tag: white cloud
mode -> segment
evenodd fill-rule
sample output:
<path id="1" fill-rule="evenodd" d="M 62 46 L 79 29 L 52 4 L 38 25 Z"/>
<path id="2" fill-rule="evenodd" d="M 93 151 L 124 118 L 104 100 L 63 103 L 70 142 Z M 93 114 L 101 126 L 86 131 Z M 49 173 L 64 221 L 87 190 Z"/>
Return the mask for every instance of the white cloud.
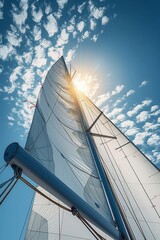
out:
<path id="1" fill-rule="evenodd" d="M 13 21 L 17 24 L 15 25 L 19 26 L 19 30 L 22 32 L 24 32 L 24 28 L 21 26 L 24 25 L 28 15 L 27 13 L 28 9 L 28 2 L 25 0 L 21 0 L 19 4 L 20 6 L 20 11 L 13 3 L 12 5 L 13 9 L 12 11 Z"/>
<path id="2" fill-rule="evenodd" d="M 92 39 L 95 43 L 97 41 L 98 37 L 99 36 L 95 34 L 95 36 L 94 34 Z"/>
<path id="3" fill-rule="evenodd" d="M 138 86 L 141 87 L 142 87 L 148 84 L 148 81 L 144 81 Z"/>
<path id="4" fill-rule="evenodd" d="M 134 122 L 130 120 L 127 120 L 123 122 L 120 124 L 121 127 L 125 129 L 130 128 L 132 128 L 134 126 Z"/>
<path id="5" fill-rule="evenodd" d="M 22 91 L 26 92 L 27 90 L 32 88 L 33 86 L 35 74 L 32 68 L 28 69 L 27 68 L 25 72 L 22 76 L 22 80 L 23 78 L 24 82 L 21 87 Z M 27 99 L 28 101 L 28 98 Z"/>
<path id="6" fill-rule="evenodd" d="M 151 131 L 158 129 L 156 128 L 160 127 L 160 124 L 159 123 L 155 124 L 151 122 L 146 122 L 143 127 L 143 128 L 147 133 L 149 130 L 153 130 Z"/>
<path id="7" fill-rule="evenodd" d="M 94 30 L 96 26 L 97 25 L 95 20 L 92 18 L 90 20 L 90 26 L 91 30 Z"/>
<path id="8" fill-rule="evenodd" d="M 33 20 L 38 23 L 39 22 L 41 21 L 43 14 L 41 9 L 40 8 L 37 12 L 36 9 L 36 8 L 34 4 L 32 4 L 32 12 Z"/>
<path id="9" fill-rule="evenodd" d="M 49 15 L 47 18 L 48 22 L 45 24 L 44 25 L 45 28 L 48 33 L 49 37 L 53 36 L 58 30 L 58 27 L 57 22 L 54 16 L 53 15 Z"/>
<path id="10" fill-rule="evenodd" d="M 11 84 L 11 86 L 9 87 L 5 86 L 4 89 L 5 92 L 10 93 L 14 92 L 14 91 L 17 86 L 16 80 L 19 78 L 17 77 L 22 75 L 21 74 L 22 68 L 19 66 L 15 68 L 11 74 L 9 78 L 9 80 Z"/>
<path id="11" fill-rule="evenodd" d="M 157 105 L 155 105 L 151 107 L 151 112 L 152 112 L 158 109 L 160 107 Z"/>
<path id="12" fill-rule="evenodd" d="M 40 27 L 39 27 L 35 25 L 33 29 L 33 36 L 36 41 L 37 41 L 41 39 L 41 31 Z"/>
<path id="13" fill-rule="evenodd" d="M 160 116 L 157 120 L 160 124 Z"/>
<path id="14" fill-rule="evenodd" d="M 128 136 L 132 136 L 138 133 L 140 131 L 136 128 L 132 128 L 130 129 L 129 129 L 124 133 Z"/>
<path id="15" fill-rule="evenodd" d="M 35 58 L 33 60 L 32 65 L 38 68 L 44 66 L 46 64 L 47 60 L 45 56 L 45 49 L 40 45 L 39 45 L 35 47 Z"/>
<path id="16" fill-rule="evenodd" d="M 75 49 L 70 49 L 67 54 L 66 61 L 66 62 L 70 62 L 73 58 L 75 53 Z"/>
<path id="17" fill-rule="evenodd" d="M 26 64 L 30 64 L 32 60 L 32 51 L 28 52 L 23 54 L 23 58 Z M 30 48 L 30 50 L 31 50 L 31 49 Z"/>
<path id="18" fill-rule="evenodd" d="M 3 19 L 3 11 L 4 1 L 0 1 L 0 19 Z"/>
<path id="19" fill-rule="evenodd" d="M 58 39 L 56 45 L 57 47 L 58 45 L 58 47 L 68 43 L 69 34 L 67 33 L 65 28 L 63 28 L 60 35 L 59 34 Z"/>
<path id="20" fill-rule="evenodd" d="M 60 8 L 63 9 L 65 4 L 69 1 L 67 0 L 57 0 L 57 2 Z"/>
<path id="21" fill-rule="evenodd" d="M 103 16 L 105 11 L 105 7 L 98 7 L 100 8 L 95 7 L 92 1 L 89 1 L 89 8 L 91 16 L 92 16 L 96 19 L 102 18 L 102 16 Z"/>
<path id="22" fill-rule="evenodd" d="M 89 31 L 85 31 L 85 32 L 82 37 L 84 39 L 88 38 L 89 36 Z"/>
<path id="23" fill-rule="evenodd" d="M 85 5 L 86 5 L 86 2 L 85 2 L 80 5 L 78 5 L 78 7 L 77 11 L 81 14 L 83 10 Z"/>
<path id="24" fill-rule="evenodd" d="M 143 111 L 138 115 L 136 117 L 137 122 L 142 122 L 146 121 L 149 117 L 149 115 L 148 111 Z"/>
<path id="25" fill-rule="evenodd" d="M 9 57 L 14 53 L 15 53 L 15 51 L 11 44 L 6 44 L 8 45 L 0 45 L 0 58 L 3 60 L 5 60 Z"/>
<path id="26" fill-rule="evenodd" d="M 152 116 L 156 116 L 160 114 L 160 109 L 158 109 L 158 110 L 150 114 Z"/>
<path id="27" fill-rule="evenodd" d="M 42 38 L 41 42 L 40 40 L 40 44 L 43 48 L 47 48 L 51 46 L 52 45 L 51 41 L 49 41 L 44 38 Z"/>
<path id="28" fill-rule="evenodd" d="M 20 46 L 21 40 L 22 42 L 22 37 L 19 37 L 19 35 L 16 31 L 17 31 L 15 27 L 14 30 L 14 31 L 7 31 L 6 39 L 7 39 L 9 43 L 13 46 Z"/>
<path id="29" fill-rule="evenodd" d="M 146 138 L 149 134 L 145 132 L 141 133 L 143 132 L 138 132 L 140 133 L 137 133 L 134 140 L 133 141 L 135 145 L 140 145 L 144 144 L 144 142 Z"/>
<path id="30" fill-rule="evenodd" d="M 109 21 L 109 18 L 107 16 L 103 16 L 102 19 L 102 25 L 106 25 Z"/>
<path id="31" fill-rule="evenodd" d="M 123 90 L 124 86 L 125 85 L 117 85 L 114 90 L 105 94 L 100 95 L 98 96 L 98 100 L 96 101 L 96 105 L 99 106 L 101 106 L 103 103 L 111 98 L 111 96 L 114 96 L 118 94 Z"/>
<path id="32" fill-rule="evenodd" d="M 111 113 L 110 111 L 107 115 L 108 118 L 115 118 L 118 114 L 122 112 L 123 108 L 114 108 Z"/>
<path id="33" fill-rule="evenodd" d="M 124 121 L 126 117 L 125 116 L 124 114 L 121 114 L 117 116 L 116 119 L 121 122 L 122 121 Z"/>
<path id="34" fill-rule="evenodd" d="M 131 89 L 131 90 L 128 91 L 126 95 L 126 97 L 127 97 L 135 93 L 135 91 Z"/>
<path id="35" fill-rule="evenodd" d="M 77 30 L 80 32 L 82 32 L 85 26 L 85 25 L 84 21 L 79 21 L 81 22 L 77 23 Z"/>
<path id="36" fill-rule="evenodd" d="M 155 145 L 156 146 L 160 144 L 160 136 L 156 134 L 152 134 L 149 139 L 148 138 L 147 144 L 151 146 Z"/>
<path id="37" fill-rule="evenodd" d="M 61 57 L 63 54 L 63 47 L 55 48 L 53 46 L 49 48 L 48 51 L 48 56 L 50 57 L 55 61 L 57 61 L 59 57 Z"/>
<path id="38" fill-rule="evenodd" d="M 130 118 L 131 117 L 138 113 L 138 111 L 142 109 L 144 107 L 149 105 L 152 101 L 153 100 L 146 100 L 142 101 L 142 103 L 137 105 L 138 106 L 136 106 L 131 110 L 127 112 L 127 114 Z"/>
<path id="39" fill-rule="evenodd" d="M 67 26 L 67 31 L 69 32 L 73 32 L 74 30 L 74 25 L 71 24 Z"/>

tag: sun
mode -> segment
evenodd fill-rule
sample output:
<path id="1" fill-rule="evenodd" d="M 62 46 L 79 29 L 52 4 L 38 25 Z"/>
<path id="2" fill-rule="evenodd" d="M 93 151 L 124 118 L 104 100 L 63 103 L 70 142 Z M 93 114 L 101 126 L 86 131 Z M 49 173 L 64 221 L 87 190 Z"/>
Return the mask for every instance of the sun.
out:
<path id="1" fill-rule="evenodd" d="M 74 84 L 77 89 L 82 92 L 86 95 L 90 94 L 89 93 L 89 86 L 88 82 L 86 78 L 83 78 L 80 74 L 76 76 L 73 81 Z"/>

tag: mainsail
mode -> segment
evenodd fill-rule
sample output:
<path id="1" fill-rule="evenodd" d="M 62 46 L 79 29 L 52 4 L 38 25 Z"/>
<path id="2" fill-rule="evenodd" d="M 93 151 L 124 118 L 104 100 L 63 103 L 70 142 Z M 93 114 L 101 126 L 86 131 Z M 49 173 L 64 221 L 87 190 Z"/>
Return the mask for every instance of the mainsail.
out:
<path id="1" fill-rule="evenodd" d="M 103 232 L 107 232 L 113 239 L 122 239 L 117 224 L 117 220 L 114 213 L 110 199 L 104 190 L 104 185 L 96 163 L 94 157 L 89 140 L 86 135 L 89 135 L 100 162 L 103 171 L 111 189 L 126 228 L 130 233 L 126 239 L 149 240 L 158 240 L 160 235 L 160 172 L 146 157 L 85 95 L 73 89 L 70 76 L 62 56 L 52 67 L 47 74 L 46 78 L 38 96 L 32 123 L 25 148 L 32 156 L 54 176 L 55 176 L 61 181 L 83 201 L 85 205 L 94 212 L 98 219 L 88 219 L 95 224 L 94 228 L 106 239 L 111 239 Z M 65 240 L 72 239 L 94 239 L 90 232 L 85 228 L 79 220 L 73 217 L 70 213 L 66 212 L 53 204 L 36 193 L 25 237 L 25 240 L 38 239 L 50 240 L 57 239 Z M 41 188 L 37 187 L 43 192 L 51 198 L 62 203 L 63 199 L 59 200 Z M 103 224 L 98 224 L 97 221 L 104 222 Z M 101 226 L 106 224 L 106 229 Z M 105 230 L 112 229 L 109 232 Z"/>
<path id="2" fill-rule="evenodd" d="M 71 80 L 63 58 L 62 56 L 52 67 L 49 71 L 39 94 L 33 119 L 25 149 L 46 168 L 61 180 L 73 191 L 103 217 L 106 222 L 110 222 L 114 226 L 115 224 L 108 205 L 108 201 L 104 193 L 102 184 L 92 155 L 86 137 L 81 121 L 81 119 L 77 109 L 76 102 L 73 96 Z M 30 235 L 29 232 L 33 233 L 35 230 L 35 221 L 37 222 L 44 221 L 46 227 L 48 221 L 47 217 L 43 219 L 39 213 L 32 212 L 27 234 L 25 239 L 30 239 Z M 45 231 L 41 230 L 38 234 L 43 236 Z M 63 233 L 60 239 L 64 239 Z M 31 225 L 33 225 L 33 230 L 31 226 Z"/>

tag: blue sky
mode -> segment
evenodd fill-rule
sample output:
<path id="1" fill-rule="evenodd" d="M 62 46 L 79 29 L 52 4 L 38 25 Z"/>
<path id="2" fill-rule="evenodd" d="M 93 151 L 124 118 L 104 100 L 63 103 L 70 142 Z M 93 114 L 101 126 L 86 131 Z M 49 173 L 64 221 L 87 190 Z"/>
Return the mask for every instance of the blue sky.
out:
<path id="1" fill-rule="evenodd" d="M 3 152 L 9 143 L 16 141 L 24 146 L 34 110 L 32 103 L 35 103 L 38 91 L 49 67 L 63 54 L 65 59 L 76 71 L 76 79 L 85 87 L 85 92 L 124 133 L 156 164 L 160 166 L 160 99 L 159 95 L 160 83 L 160 16 L 159 11 L 160 5 L 159 1 L 144 0 L 138 1 L 117 0 L 85 1 L 57 0 L 33 1 L 22 0 L 18 1 L 0 1 L 0 107 L 1 111 L 0 118 L 0 131 L 1 135 L 0 148 L 0 166 L 3 166 Z M 18 239 L 24 222 L 23 218 L 26 216 L 33 193 L 20 182 L 15 188 L 0 209 L 0 227 L 1 239 Z M 1 176 L 2 181 L 13 175 L 9 167 Z"/>

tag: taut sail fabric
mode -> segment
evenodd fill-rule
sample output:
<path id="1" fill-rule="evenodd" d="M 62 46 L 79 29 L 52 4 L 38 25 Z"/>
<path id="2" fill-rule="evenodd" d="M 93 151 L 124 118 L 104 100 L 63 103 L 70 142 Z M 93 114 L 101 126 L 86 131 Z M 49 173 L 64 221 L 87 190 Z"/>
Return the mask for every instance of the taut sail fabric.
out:
<path id="1" fill-rule="evenodd" d="M 66 184 L 66 185 L 100 214 L 101 216 L 114 225 L 114 221 L 111 214 L 96 167 L 94 163 L 94 160 L 90 151 L 86 137 L 72 92 L 71 79 L 65 64 L 63 57 L 61 57 L 52 67 L 47 74 L 46 78 L 39 94 L 32 123 L 25 148 L 34 157 L 53 174 Z M 26 239 L 73 239 L 73 237 L 61 236 L 61 238 L 53 237 L 53 235 L 49 233 L 50 229 L 48 223 L 51 219 L 50 215 L 42 216 L 41 212 L 34 211 L 35 205 L 34 203 L 30 219 L 26 236 Z M 53 219 L 54 217 L 54 206 L 51 206 L 47 211 L 53 210 Z M 40 228 L 41 223 L 43 223 L 43 228 Z M 30 233 L 37 237 L 31 237 Z M 38 236 L 36 233 L 38 230 Z"/>
<path id="2" fill-rule="evenodd" d="M 90 134 L 93 136 L 95 144 L 99 152 L 103 166 L 109 179 L 116 196 L 123 210 L 123 212 L 136 240 L 148 239 L 146 240 L 156 240 L 160 239 L 160 172 L 139 150 L 103 113 L 85 96 L 79 93 L 79 97 L 82 109 L 86 119 L 86 123 L 90 128 Z M 95 120 L 95 124 L 92 126 L 92 124 Z"/>

